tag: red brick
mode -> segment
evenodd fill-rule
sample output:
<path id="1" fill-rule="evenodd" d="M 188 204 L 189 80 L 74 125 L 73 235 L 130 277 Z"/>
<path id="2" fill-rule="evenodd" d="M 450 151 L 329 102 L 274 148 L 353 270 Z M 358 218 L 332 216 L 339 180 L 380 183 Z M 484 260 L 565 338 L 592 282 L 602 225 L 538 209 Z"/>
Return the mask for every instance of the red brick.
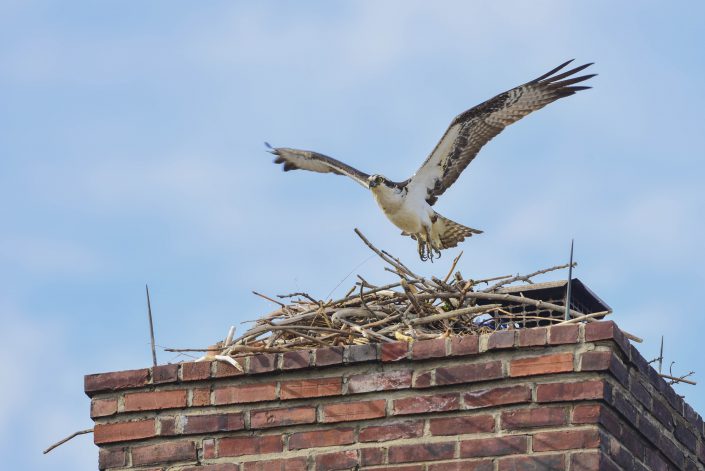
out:
<path id="1" fill-rule="evenodd" d="M 238 471 L 239 469 L 238 464 L 228 463 L 217 463 L 219 464 L 214 464 L 198 466 L 191 466 L 183 468 L 179 468 L 179 471 Z"/>
<path id="2" fill-rule="evenodd" d="M 549 374 L 573 371 L 573 353 L 565 352 L 567 353 L 561 353 L 515 359 L 510 362 L 510 376 L 517 377 L 534 375 Z"/>
<path id="3" fill-rule="evenodd" d="M 494 464 L 492 460 L 488 460 L 482 459 L 478 460 L 472 459 L 474 460 L 456 460 L 444 463 L 428 464 L 428 471 L 494 471 Z"/>
<path id="4" fill-rule="evenodd" d="M 178 434 L 176 427 L 176 422 L 177 418 L 172 416 L 170 417 L 158 417 L 159 425 L 159 431 L 160 429 L 159 435 L 164 436 L 170 436 Z"/>
<path id="5" fill-rule="evenodd" d="M 149 369 L 139 369 L 137 370 L 130 370 L 117 372 L 86 375 L 84 378 L 84 391 L 90 396 L 94 393 L 106 391 L 113 391 L 144 386 L 149 382 Z"/>
<path id="6" fill-rule="evenodd" d="M 354 436 L 354 429 L 350 428 L 339 428 L 341 429 L 319 430 L 304 432 L 294 433 L 289 437 L 288 450 L 295 450 L 309 448 L 330 446 L 351 444 L 355 441 Z"/>
<path id="7" fill-rule="evenodd" d="M 210 405 L 210 389 L 206 388 L 197 388 L 192 390 L 192 395 L 191 406 L 195 407 L 199 407 L 206 406 Z"/>
<path id="8" fill-rule="evenodd" d="M 571 344 L 578 342 L 578 336 L 579 328 L 578 324 L 568 324 L 549 327 L 549 345 Z"/>
<path id="9" fill-rule="evenodd" d="M 445 411 L 458 410 L 459 406 L 459 395 L 456 393 L 451 393 L 447 394 L 443 394 L 424 396 L 417 396 L 393 400 L 393 414 L 398 415 L 413 414 L 434 412 Z"/>
<path id="10" fill-rule="evenodd" d="M 426 388 L 432 386 L 435 373 L 435 370 L 430 370 L 428 371 L 415 371 L 413 381 L 413 387 L 418 388 Z"/>
<path id="11" fill-rule="evenodd" d="M 564 408 L 560 407 L 538 407 L 534 408 L 524 408 L 501 412 L 501 425 L 502 429 L 516 429 L 562 425 L 566 424 L 566 414 Z"/>
<path id="12" fill-rule="evenodd" d="M 315 355 L 315 363 L 316 367 L 321 366 L 338 365 L 343 363 L 343 347 L 329 347 L 325 348 L 321 348 L 314 351 Z"/>
<path id="13" fill-rule="evenodd" d="M 207 361 L 202 362 L 190 362 L 182 363 L 181 365 L 182 381 L 190 381 L 205 380 L 210 378 L 211 368 L 211 362 Z"/>
<path id="14" fill-rule="evenodd" d="M 455 452 L 455 442 L 445 442 L 441 443 L 422 443 L 411 445 L 390 446 L 388 453 L 388 459 L 389 463 L 404 463 L 422 461 L 437 461 L 454 458 Z"/>
<path id="15" fill-rule="evenodd" d="M 242 369 L 237 368 L 234 366 L 228 363 L 220 361 L 215 363 L 215 377 L 217 378 L 234 377 L 241 376 L 245 374 L 244 372 L 247 368 L 246 358 L 239 358 L 237 359 L 233 359 Z"/>
<path id="16" fill-rule="evenodd" d="M 553 471 L 560 471 L 566 469 L 564 456 L 560 454 L 554 454 L 552 455 L 544 455 L 524 456 L 503 458 L 498 461 L 498 471 L 532 471 L 536 470 Z"/>
<path id="17" fill-rule="evenodd" d="M 460 356 L 473 355 L 479 352 L 479 335 L 467 335 L 462 337 L 458 336 L 450 337 L 450 356 Z"/>
<path id="18" fill-rule="evenodd" d="M 282 354 L 282 370 L 288 370 L 306 368 L 310 366 L 310 350 L 298 350 L 294 351 L 286 352 Z"/>
<path id="19" fill-rule="evenodd" d="M 331 377 L 333 378 L 310 379 L 281 382 L 280 394 L 282 400 L 301 398 L 321 397 L 325 396 L 338 395 L 342 394 L 342 379 L 339 377 Z"/>
<path id="20" fill-rule="evenodd" d="M 602 408 L 599 404 L 585 404 L 583 405 L 576 405 L 573 410 L 571 422 L 574 424 L 589 424 L 598 423 Z"/>
<path id="21" fill-rule="evenodd" d="M 414 360 L 444 357 L 446 356 L 446 338 L 439 338 L 441 339 L 436 339 L 417 341 L 412 344 L 412 356 Z"/>
<path id="22" fill-rule="evenodd" d="M 597 428 L 582 430 L 566 430 L 550 432 L 540 432 L 533 435 L 533 451 L 548 451 L 559 450 L 576 449 L 597 448 L 599 444 L 599 436 Z"/>
<path id="23" fill-rule="evenodd" d="M 524 385 L 518 385 L 517 386 L 490 388 L 492 389 L 485 389 L 468 392 L 462 395 L 465 405 L 465 409 L 470 409 L 527 402 L 531 402 L 531 387 Z"/>
<path id="24" fill-rule="evenodd" d="M 387 465 L 382 468 L 373 468 L 377 471 L 425 471 L 425 466 L 421 464 L 414 464 L 410 465 Z"/>
<path id="25" fill-rule="evenodd" d="M 96 424 L 94 428 L 94 443 L 97 445 L 106 443 L 135 440 L 150 438 L 156 436 L 155 429 L 155 419 L 148 419 L 129 422 L 122 422 L 106 424 Z"/>
<path id="26" fill-rule="evenodd" d="M 389 390 L 410 388 L 412 380 L 412 370 L 400 370 L 369 374 L 355 375 L 348 378 L 348 393 L 362 393 L 367 392 Z"/>
<path id="27" fill-rule="evenodd" d="M 393 440 L 405 438 L 415 438 L 423 435 L 423 421 L 404 421 L 402 422 L 396 422 L 378 426 L 370 426 L 361 428 L 359 435 L 359 442 L 377 442 Z"/>
<path id="28" fill-rule="evenodd" d="M 262 383 L 219 387 L 214 390 L 214 396 L 213 401 L 214 405 L 248 403 L 274 400 L 277 398 L 276 393 L 276 386 L 274 382 Z"/>
<path id="29" fill-rule="evenodd" d="M 668 407 L 663 401 L 653 398 L 652 409 L 651 411 L 654 417 L 666 427 L 670 430 L 673 430 L 673 418 L 671 412 Z"/>
<path id="30" fill-rule="evenodd" d="M 590 322 L 585 325 L 585 340 L 588 342 L 592 342 L 602 340 L 610 340 L 614 339 L 615 334 L 619 329 L 613 321 L 603 321 L 599 322 Z"/>
<path id="31" fill-rule="evenodd" d="M 515 330 L 505 330 L 501 331 L 497 331 L 489 335 L 487 346 L 487 350 L 504 349 L 511 348 L 514 346 L 515 336 Z"/>
<path id="32" fill-rule="evenodd" d="M 378 360 L 377 349 L 377 344 L 366 344 L 364 345 L 354 345 L 346 346 L 345 349 L 347 353 L 346 358 L 347 363 L 353 363 L 373 361 Z"/>
<path id="33" fill-rule="evenodd" d="M 184 461 L 195 461 L 197 457 L 195 442 L 191 441 L 170 441 L 153 445 L 133 447 L 131 451 L 132 459 L 132 465 L 137 466 Z"/>
<path id="34" fill-rule="evenodd" d="M 322 422 L 327 423 L 333 422 L 350 421 L 384 417 L 385 413 L 386 401 L 382 399 L 380 400 L 374 400 L 358 402 L 339 403 L 324 405 L 323 410 L 324 416 Z"/>
<path id="35" fill-rule="evenodd" d="M 519 347 L 542 346 L 547 345 L 547 328 L 538 327 L 536 328 L 531 328 L 519 329 L 518 334 L 517 344 Z"/>
<path id="36" fill-rule="evenodd" d="M 254 355 L 249 358 L 248 373 L 253 374 L 271 372 L 275 370 L 277 366 L 277 358 L 276 354 L 257 354 L 259 355 Z"/>
<path id="37" fill-rule="evenodd" d="M 278 435 L 251 436 L 229 437 L 220 439 L 218 445 L 218 457 L 232 457 L 248 455 L 256 455 L 283 452 L 282 436 Z"/>
<path id="38" fill-rule="evenodd" d="M 386 343 L 382 344 L 381 349 L 381 358 L 383 362 L 392 362 L 397 361 L 408 358 L 409 344 L 404 341 L 397 341 L 399 342 Z"/>
<path id="39" fill-rule="evenodd" d="M 242 412 L 236 413 L 224 413 L 201 415 L 192 415 L 184 417 L 184 422 L 183 429 L 185 434 L 195 434 L 219 432 L 234 431 L 244 429 L 244 421 Z"/>
<path id="40" fill-rule="evenodd" d="M 585 381 L 566 383 L 550 383 L 537 385 L 537 402 L 545 402 L 570 401 L 596 399 L 604 399 L 606 392 L 606 385 L 604 380 L 590 380 Z"/>
<path id="41" fill-rule="evenodd" d="M 359 462 L 358 450 L 349 450 L 323 454 L 315 456 L 315 467 L 316 471 L 348 470 L 358 468 Z"/>
<path id="42" fill-rule="evenodd" d="M 279 459 L 263 461 L 258 461 L 243 463 L 242 468 L 241 466 L 242 471 L 306 471 L 307 467 L 306 458 L 302 457 L 297 458 L 283 459 Z"/>
<path id="43" fill-rule="evenodd" d="M 474 433 L 494 432 L 495 427 L 495 422 L 493 417 L 488 414 L 458 417 L 430 419 L 430 431 L 432 435 L 460 435 Z"/>
<path id="44" fill-rule="evenodd" d="M 611 351 L 591 351 L 581 354 L 581 371 L 603 371 L 607 370 L 626 387 L 628 386 L 628 380 L 629 374 L 628 370 L 617 358 Z"/>
<path id="45" fill-rule="evenodd" d="M 205 439 L 202 441 L 203 457 L 205 459 L 213 459 L 217 457 L 216 448 L 216 439 Z"/>
<path id="46" fill-rule="evenodd" d="M 501 378 L 503 375 L 501 361 L 491 361 L 482 363 L 468 364 L 446 367 L 440 367 L 436 369 L 435 377 L 436 385 L 445 385 L 476 382 Z"/>
<path id="47" fill-rule="evenodd" d="M 170 364 L 164 365 L 156 366 L 152 368 L 152 384 L 160 384 L 165 383 L 174 382 L 178 381 L 178 374 L 179 364 Z"/>
<path id="48" fill-rule="evenodd" d="M 117 468 L 126 466 L 127 462 L 126 448 L 122 447 L 117 448 L 99 448 L 99 469 L 102 470 L 109 468 Z"/>
<path id="49" fill-rule="evenodd" d="M 360 450 L 360 466 L 371 466 L 381 464 L 384 462 L 385 456 L 385 450 L 381 448 L 364 448 Z"/>
<path id="50" fill-rule="evenodd" d="M 314 407 L 301 406 L 303 407 L 298 407 L 274 409 L 251 412 L 251 428 L 264 428 L 289 425 L 313 423 L 316 418 L 316 411 Z"/>
<path id="51" fill-rule="evenodd" d="M 111 398 L 107 399 L 92 399 L 91 404 L 91 409 L 90 414 L 91 418 L 102 417 L 113 415 L 117 413 L 117 398 Z"/>
<path id="52" fill-rule="evenodd" d="M 508 436 L 491 438 L 467 440 L 460 442 L 460 457 L 465 458 L 479 457 L 498 456 L 527 453 L 528 444 L 527 437 L 523 436 Z"/>
<path id="53" fill-rule="evenodd" d="M 124 395 L 124 411 L 127 412 L 149 410 L 159 410 L 173 408 L 181 408 L 186 407 L 188 390 L 165 390 L 163 391 L 139 392 Z"/>
<path id="54" fill-rule="evenodd" d="M 570 467 L 571 471 L 594 471 L 599 470 L 600 458 L 600 453 L 597 451 L 589 451 L 587 452 L 573 453 L 570 457 L 571 465 Z"/>

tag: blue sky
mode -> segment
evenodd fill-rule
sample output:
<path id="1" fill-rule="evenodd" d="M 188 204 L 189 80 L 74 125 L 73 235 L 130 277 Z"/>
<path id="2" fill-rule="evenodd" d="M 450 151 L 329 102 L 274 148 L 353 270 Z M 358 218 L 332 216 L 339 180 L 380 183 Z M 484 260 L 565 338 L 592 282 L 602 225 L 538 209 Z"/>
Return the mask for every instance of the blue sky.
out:
<path id="1" fill-rule="evenodd" d="M 475 2 L 368 1 L 350 2 L 73 2 L 4 0 L 0 5 L 0 283 L 0 355 L 5 362 L 0 399 L 0 446 L 9 469 L 96 470 L 97 450 L 85 435 L 42 457 L 41 449 L 71 432 L 91 426 L 81 380 L 86 373 L 143 367 L 150 364 L 143 284 L 150 283 L 159 345 L 200 348 L 225 336 L 229 326 L 267 313 L 272 307 L 249 292 L 253 289 L 270 294 L 303 290 L 324 298 L 353 269 L 375 283 L 389 278 L 352 231 L 355 227 L 426 275 L 444 273 L 457 250 L 448 251 L 438 265 L 423 264 L 416 259 L 414 242 L 400 237 L 360 187 L 340 177 L 279 171 L 262 143 L 319 150 L 371 172 L 401 180 L 413 173 L 457 113 L 544 72 L 568 58 L 596 62 L 593 89 L 556 103 L 513 126 L 489 144 L 437 206 L 439 213 L 486 232 L 464 243 L 460 271 L 474 277 L 525 272 L 566 261 L 571 237 L 576 239 L 577 275 L 614 308 L 613 320 L 646 341 L 639 348 L 647 358 L 655 357 L 662 333 L 674 372 L 705 372 L 700 350 L 705 322 L 699 298 L 705 283 L 703 157 L 705 142 L 702 36 L 705 14 L 703 2 L 635 3 L 535 1 Z M 700 412 L 705 414 L 705 391 L 702 384 L 676 388 Z M 160 362 L 175 361 L 175 356 L 160 352 Z M 341 294 L 353 281 L 349 278 L 334 294 Z"/>

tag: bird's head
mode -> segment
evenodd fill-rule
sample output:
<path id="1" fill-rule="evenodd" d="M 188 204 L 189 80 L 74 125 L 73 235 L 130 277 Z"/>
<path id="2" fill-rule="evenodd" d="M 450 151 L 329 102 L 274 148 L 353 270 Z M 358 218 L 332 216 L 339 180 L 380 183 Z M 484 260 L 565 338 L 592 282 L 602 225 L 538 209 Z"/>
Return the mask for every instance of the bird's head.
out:
<path id="1" fill-rule="evenodd" d="M 368 184 L 370 189 L 375 189 L 373 188 L 377 187 L 382 184 L 386 184 L 389 182 L 388 181 L 385 177 L 381 175 L 376 174 L 369 177 L 368 178 Z"/>

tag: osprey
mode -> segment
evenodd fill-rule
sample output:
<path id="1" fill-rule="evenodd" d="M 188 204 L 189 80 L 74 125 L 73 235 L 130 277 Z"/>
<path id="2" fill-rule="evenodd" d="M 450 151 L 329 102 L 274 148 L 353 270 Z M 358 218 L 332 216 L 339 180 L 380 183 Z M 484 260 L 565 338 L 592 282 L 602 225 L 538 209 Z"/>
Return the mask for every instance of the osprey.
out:
<path id="1" fill-rule="evenodd" d="M 409 236 L 418 242 L 418 252 L 422 261 L 433 260 L 434 256 L 439 257 L 442 249 L 453 247 L 466 238 L 483 231 L 461 225 L 442 216 L 433 210 L 432 206 L 437 200 L 456 180 L 484 145 L 509 125 L 552 102 L 591 87 L 575 85 L 597 75 L 574 75 L 593 64 L 586 64 L 558 74 L 573 60 L 564 63 L 538 78 L 500 94 L 460 114 L 453 120 L 443 136 L 426 160 L 412 177 L 402 182 L 394 182 L 379 174 L 369 175 L 333 158 L 316 152 L 287 148 L 274 148 L 265 143 L 272 153 L 278 157 L 273 162 L 283 165 L 284 172 L 298 169 L 348 176 L 370 191 L 387 218 L 402 231 L 402 235 Z"/>

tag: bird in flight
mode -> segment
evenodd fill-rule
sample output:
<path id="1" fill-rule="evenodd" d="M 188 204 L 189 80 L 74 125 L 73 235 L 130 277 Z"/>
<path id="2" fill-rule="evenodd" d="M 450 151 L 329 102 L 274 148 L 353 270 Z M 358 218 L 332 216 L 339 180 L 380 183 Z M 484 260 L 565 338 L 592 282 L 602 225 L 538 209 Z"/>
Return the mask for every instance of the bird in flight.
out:
<path id="1" fill-rule="evenodd" d="M 577 84 L 592 78 L 597 74 L 575 76 L 593 63 L 585 64 L 560 73 L 572 60 L 566 62 L 537 78 L 498 95 L 458 115 L 452 122 L 434 149 L 414 175 L 405 181 L 399 182 L 392 181 L 379 174 L 370 175 L 331 157 L 312 151 L 267 146 L 272 154 L 276 155 L 275 163 L 283 165 L 283 171 L 302 169 L 322 173 L 330 173 L 348 176 L 370 191 L 387 218 L 402 231 L 402 235 L 409 236 L 417 242 L 419 256 L 423 262 L 440 256 L 441 250 L 454 247 L 466 238 L 483 232 L 463 225 L 438 214 L 432 207 L 437 200 L 457 179 L 461 173 L 475 157 L 483 146 L 509 125 L 552 102 L 590 87 Z"/>

